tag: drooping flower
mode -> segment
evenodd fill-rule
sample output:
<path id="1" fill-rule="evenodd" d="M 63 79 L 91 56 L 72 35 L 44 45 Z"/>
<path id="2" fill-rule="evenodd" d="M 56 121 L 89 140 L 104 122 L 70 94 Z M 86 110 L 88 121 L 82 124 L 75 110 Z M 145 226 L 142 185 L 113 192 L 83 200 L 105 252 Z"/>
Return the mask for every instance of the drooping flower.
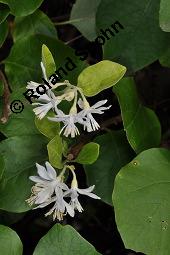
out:
<path id="1" fill-rule="evenodd" d="M 101 127 L 100 126 L 96 120 L 94 118 L 92 114 L 103 114 L 105 110 L 106 110 L 110 109 L 111 105 L 107 107 L 103 106 L 107 101 L 108 100 L 102 100 L 98 102 L 92 106 L 91 107 L 85 98 L 84 96 L 82 101 L 82 99 L 79 99 L 78 103 L 79 107 L 83 110 L 79 113 L 81 113 L 81 117 L 83 118 L 84 122 L 83 121 L 84 129 L 85 129 L 89 132 L 97 130 Z"/>
<path id="2" fill-rule="evenodd" d="M 74 217 L 74 210 L 70 204 L 66 202 L 63 198 L 63 194 L 63 193 L 59 195 L 61 196 L 56 196 L 52 198 L 52 202 L 55 202 L 53 206 L 45 215 L 46 216 L 48 216 L 52 214 L 53 216 L 53 220 L 57 219 L 56 218 L 60 221 L 63 220 L 63 216 L 67 214 L 67 213 L 72 217 Z"/>
<path id="3" fill-rule="evenodd" d="M 38 118 L 40 119 L 44 118 L 46 114 L 47 114 L 49 110 L 54 109 L 56 109 L 57 105 L 62 101 L 62 98 L 60 97 L 56 97 L 52 91 L 51 91 L 47 94 L 49 95 L 45 94 L 40 96 L 38 100 L 43 102 L 32 103 L 34 104 L 32 105 L 36 105 L 39 106 L 33 109 L 33 110 Z"/>
<path id="4" fill-rule="evenodd" d="M 70 134 L 73 139 L 76 135 L 79 135 L 79 131 L 76 125 L 74 125 L 80 121 L 78 115 L 76 114 L 64 114 L 64 112 L 58 109 L 57 113 L 59 113 L 54 117 L 48 117 L 49 120 L 56 122 L 63 122 L 64 126 L 62 128 L 60 132 L 60 135 L 63 131 L 64 136 L 68 137 Z"/>
<path id="5" fill-rule="evenodd" d="M 78 184 L 75 172 L 74 173 L 74 168 L 75 167 L 71 166 L 69 167 L 73 175 L 73 179 L 71 185 L 71 189 L 68 190 L 64 192 L 64 197 L 69 197 L 71 198 L 70 203 L 71 207 L 75 210 L 77 210 L 82 213 L 83 209 L 78 199 L 79 195 L 79 194 L 88 196 L 94 199 L 99 199 L 101 198 L 91 192 L 94 190 L 95 185 L 89 187 L 85 189 L 82 189 L 78 188 Z"/>
<path id="6" fill-rule="evenodd" d="M 62 182 L 62 177 L 61 179 L 59 175 L 57 178 L 57 174 L 55 170 L 50 164 L 51 163 L 47 162 L 45 164 L 46 168 L 38 164 L 36 164 L 38 175 L 39 176 L 30 176 L 29 179 L 36 183 L 32 188 L 32 194 L 30 198 L 26 200 L 28 204 L 32 205 L 34 204 L 39 206 L 37 207 L 44 207 L 52 202 L 52 196 L 54 195 L 58 198 L 58 194 L 62 194 L 63 193 L 59 191 L 65 191 L 69 189 L 67 185 L 66 184 Z"/>
<path id="7" fill-rule="evenodd" d="M 57 115 L 54 117 L 48 117 L 49 120 L 56 122 L 63 122 L 64 126 L 62 128 L 60 132 L 60 135 L 63 131 L 63 133 L 67 138 L 70 134 L 73 139 L 76 135 L 79 135 L 79 131 L 76 125 L 74 124 L 78 123 L 82 124 L 83 120 L 80 113 L 77 113 L 77 106 L 76 108 L 77 100 L 77 93 L 76 91 L 73 104 L 69 112 L 69 114 L 65 114 L 63 111 L 56 108 L 55 107 L 55 111 Z"/>

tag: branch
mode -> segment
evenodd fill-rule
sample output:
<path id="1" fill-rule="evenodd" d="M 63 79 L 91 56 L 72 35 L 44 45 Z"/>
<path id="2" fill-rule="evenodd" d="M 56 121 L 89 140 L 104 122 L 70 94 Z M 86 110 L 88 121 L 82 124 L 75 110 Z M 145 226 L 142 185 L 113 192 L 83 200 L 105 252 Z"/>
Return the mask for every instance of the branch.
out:
<path id="1" fill-rule="evenodd" d="M 6 79 L 2 71 L 0 69 L 0 81 L 1 79 L 4 85 L 3 103 L 3 107 L 1 121 L 4 125 L 8 120 L 10 113 L 10 106 L 9 101 L 10 93 L 8 84 Z"/>

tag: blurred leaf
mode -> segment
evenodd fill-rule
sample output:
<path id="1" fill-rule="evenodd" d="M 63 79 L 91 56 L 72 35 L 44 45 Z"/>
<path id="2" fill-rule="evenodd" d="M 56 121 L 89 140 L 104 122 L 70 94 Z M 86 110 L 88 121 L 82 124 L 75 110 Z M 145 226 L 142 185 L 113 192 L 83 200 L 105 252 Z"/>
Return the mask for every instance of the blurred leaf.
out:
<path id="1" fill-rule="evenodd" d="M 99 155 L 99 147 L 100 147 L 97 143 L 91 142 L 87 144 L 83 146 L 83 147 L 77 157 L 74 161 L 81 164 L 93 164 L 97 159 Z"/>
<path id="2" fill-rule="evenodd" d="M 24 16 L 28 15 L 32 13 L 39 7 L 40 7 L 40 6 L 43 1 L 44 0 L 27 0 L 23 2 L 22 0 L 0 0 L 1 4 L 2 3 L 8 4 L 11 10 L 11 13 L 16 16 Z"/>
<path id="3" fill-rule="evenodd" d="M 20 113 L 16 114 L 17 113 L 13 113 L 9 116 L 9 120 L 4 124 L 0 123 L 0 130 L 4 135 L 8 137 L 17 136 L 18 134 L 21 136 L 26 135 L 39 134 L 38 130 L 37 130 L 34 122 L 34 118 L 35 114 L 33 113 L 32 108 L 31 106 L 23 108 L 25 109 Z"/>
<path id="4" fill-rule="evenodd" d="M 115 131 L 99 136 L 93 141 L 100 145 L 100 151 L 99 156 L 97 160 L 94 164 L 90 165 L 84 165 L 84 167 L 87 177 L 89 185 L 95 184 L 95 193 L 102 198 L 101 199 L 107 203 L 112 205 L 112 196 L 114 181 L 114 179 L 120 168 L 132 160 L 134 154 L 131 148 L 128 143 L 124 131 Z"/>
<path id="5" fill-rule="evenodd" d="M 46 14 L 39 10 L 37 10 L 37 11 L 30 15 L 22 17 L 16 17 L 15 22 L 15 27 L 13 35 L 15 43 L 18 40 L 22 39 L 23 37 L 27 37 L 33 35 L 45 35 L 53 38 L 57 38 L 57 32 L 54 25 L 53 24 Z"/>
<path id="6" fill-rule="evenodd" d="M 170 206 L 169 202 L 170 190 L 170 151 L 163 149 L 157 149 L 153 148 L 143 152 L 137 156 L 134 160 L 127 165 L 123 167 L 117 175 L 115 181 L 115 185 L 113 195 L 113 202 L 115 210 L 118 229 L 124 242 L 126 248 L 130 249 L 150 255 L 166 255 L 170 254 L 170 244 L 169 240 L 170 232 L 169 224 L 170 220 Z"/>
<path id="7" fill-rule="evenodd" d="M 83 91 L 83 93 L 87 96 L 93 96 L 97 94 L 103 90 L 108 88 L 117 83 L 124 75 L 126 71 L 126 67 L 123 66 L 111 61 L 105 60 L 98 63 L 88 67 L 81 72 L 78 78 L 78 87 L 80 87 Z"/>
<path id="8" fill-rule="evenodd" d="M 8 32 L 8 25 L 7 21 L 4 21 L 4 22 L 0 24 L 0 48 L 2 46 L 7 36 Z"/>
<path id="9" fill-rule="evenodd" d="M 46 36 L 41 35 L 32 36 L 26 37 L 16 41 L 12 48 L 9 56 L 5 61 L 6 67 L 5 65 L 5 70 L 10 84 L 12 89 L 15 90 L 24 86 L 26 86 L 26 83 L 31 80 L 39 82 L 42 82 L 42 76 L 40 64 L 41 59 L 41 55 L 42 45 L 45 44 L 49 48 L 53 55 L 56 64 L 56 68 L 63 67 L 66 73 L 66 76 L 61 72 L 63 78 L 62 80 L 68 79 L 71 82 L 76 82 L 78 74 L 80 73 L 85 66 L 85 63 L 80 60 L 75 55 L 73 50 L 62 42 Z M 73 61 L 74 66 L 68 61 L 67 56 Z M 67 67 L 69 62 L 70 71 L 66 70 L 65 64 Z"/>
<path id="10" fill-rule="evenodd" d="M 19 237 L 16 232 L 11 229 L 8 227 L 1 225 L 0 226 L 0 240 L 1 254 L 8 255 L 22 255 L 23 251 L 23 246 L 21 241 Z"/>
<path id="11" fill-rule="evenodd" d="M 49 157 L 49 161 L 51 164 L 53 166 L 57 168 L 61 169 L 63 168 L 62 157 L 63 151 L 63 147 L 62 138 L 58 135 L 57 135 L 48 143 L 47 148 Z"/>
<path id="12" fill-rule="evenodd" d="M 48 254 L 53 255 L 99 255 L 101 254 L 97 252 L 93 246 L 82 237 L 79 234 L 74 228 L 69 225 L 63 226 L 59 224 L 55 224 L 46 235 L 42 238 L 40 240 L 33 254 L 34 255 L 44 255 Z"/>
<path id="13" fill-rule="evenodd" d="M 128 67 L 128 71 L 135 71 L 140 69 L 148 65 L 153 62 L 161 56 L 166 48 L 169 46 L 170 35 L 162 31 L 159 26 L 159 12 L 160 0 L 156 0 L 152 1 L 148 0 L 139 1 L 133 0 L 101 0 L 101 4 L 99 5 L 97 15 L 96 22 L 98 30 L 98 34 L 101 36 L 103 34 L 105 39 L 104 50 L 104 58 L 107 59 L 113 60 Z M 106 36 L 99 29 L 107 30 L 109 27 L 114 35 L 113 37 L 108 31 Z M 123 30 L 119 25 L 120 24 L 115 24 L 116 21 L 120 23 L 124 28 Z M 113 25 L 113 28 L 110 26 Z"/>
<path id="14" fill-rule="evenodd" d="M 0 145 L 0 154 L 3 155 L 5 163 L 5 168 L 2 180 L 0 186 L 0 208 L 7 211 L 16 212 L 23 212 L 29 210 L 30 208 L 25 201 L 30 195 L 32 182 L 28 179 L 30 175 L 35 174 L 36 170 L 35 164 L 36 162 L 40 163 L 46 160 L 47 158 L 46 143 L 48 142 L 40 135 L 33 135 L 31 136 L 18 136 L 12 137 L 2 141 Z"/>
<path id="15" fill-rule="evenodd" d="M 52 55 L 50 51 L 46 45 L 42 45 L 42 61 L 44 65 L 46 70 L 47 76 L 48 77 L 53 74 L 55 73 L 56 68 L 54 60 Z"/>
<path id="16" fill-rule="evenodd" d="M 51 139 L 55 137 L 58 133 L 59 135 L 60 129 L 60 124 L 59 122 L 55 122 L 48 120 L 49 115 L 50 117 L 54 117 L 54 113 L 48 113 L 44 118 L 40 120 L 41 119 L 35 118 L 35 124 L 37 128 L 42 134 Z"/>
<path id="17" fill-rule="evenodd" d="M 163 31 L 168 32 L 170 32 L 170 4 L 169 0 L 161 0 L 160 6 L 159 19 L 160 23 L 160 27 L 161 27 Z"/>
<path id="18" fill-rule="evenodd" d="M 8 6 L 0 3 L 0 24 L 5 20 L 8 15 L 10 11 L 10 10 Z"/>
<path id="19" fill-rule="evenodd" d="M 159 60 L 162 66 L 169 67 L 170 67 L 170 47 L 169 47 L 160 58 Z"/>
<path id="20" fill-rule="evenodd" d="M 5 164 L 4 159 L 0 154 L 0 181 L 2 177 L 4 172 Z"/>
<path id="21" fill-rule="evenodd" d="M 113 90 L 118 98 L 119 103 L 120 105 L 124 128 L 129 142 L 131 146 L 135 151 L 137 153 L 152 147 L 157 147 L 160 145 L 161 135 L 161 129 L 159 121 L 156 115 L 152 110 L 141 105 L 140 101 L 139 101 L 136 89 L 133 78 L 124 78 L 115 85 L 113 86 Z"/>
<path id="22" fill-rule="evenodd" d="M 69 22 L 65 22 L 65 23 L 69 23 L 74 25 L 88 40 L 94 40 L 96 37 L 97 36 L 96 31 L 96 25 L 95 18 L 98 6 L 101 0 L 87 0 L 83 2 L 81 0 L 77 0 L 75 4 L 74 4 L 71 12 L 71 16 Z"/>

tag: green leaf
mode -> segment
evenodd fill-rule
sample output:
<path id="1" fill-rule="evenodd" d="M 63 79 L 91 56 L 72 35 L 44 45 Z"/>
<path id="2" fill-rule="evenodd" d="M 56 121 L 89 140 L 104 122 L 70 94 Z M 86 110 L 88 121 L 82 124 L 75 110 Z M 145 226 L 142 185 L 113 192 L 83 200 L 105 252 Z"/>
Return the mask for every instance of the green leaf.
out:
<path id="1" fill-rule="evenodd" d="M 90 165 L 84 165 L 84 167 L 89 185 L 95 185 L 95 193 L 100 196 L 103 201 L 111 205 L 112 205 L 112 196 L 114 179 L 120 168 L 132 160 L 134 154 L 132 150 L 127 141 L 124 131 L 115 131 L 102 135 L 101 135 L 93 140 L 100 146 L 100 152 L 99 156 L 97 160 L 94 164 Z"/>
<path id="2" fill-rule="evenodd" d="M 161 129 L 159 121 L 156 115 L 152 110 L 141 105 L 140 101 L 139 101 L 136 89 L 133 78 L 123 78 L 120 82 L 113 86 L 113 90 L 118 98 L 121 110 L 123 121 L 124 128 L 129 142 L 131 146 L 135 151 L 137 153 L 152 147 L 158 147 L 160 143 L 161 137 Z"/>
<path id="3" fill-rule="evenodd" d="M 108 88 L 117 83 L 124 75 L 126 71 L 126 67 L 114 62 L 106 60 L 102 61 L 98 63 L 88 67 L 82 71 L 78 78 L 78 87 L 80 87 L 83 91 L 83 93 L 87 96 L 93 96 L 97 94 L 103 90 Z"/>
<path id="4" fill-rule="evenodd" d="M 13 35 L 15 43 L 18 40 L 22 39 L 23 37 L 27 37 L 33 35 L 45 35 L 56 39 L 57 37 L 57 32 L 54 25 L 53 24 L 46 14 L 39 10 L 37 10 L 32 14 L 27 16 L 21 17 L 16 17 L 15 20 L 15 27 Z"/>
<path id="5" fill-rule="evenodd" d="M 18 90 L 18 88 L 25 87 L 27 82 L 30 81 L 42 82 L 42 76 L 40 64 L 41 59 L 41 55 L 42 45 L 45 44 L 50 50 L 55 60 L 57 70 L 62 67 L 63 67 L 66 73 L 66 74 L 61 73 L 62 77 L 62 81 L 67 79 L 74 83 L 76 82 L 78 74 L 80 73 L 85 66 L 85 63 L 80 60 L 75 55 L 73 50 L 62 42 L 56 39 L 51 38 L 43 35 L 33 35 L 35 36 L 24 37 L 21 39 L 16 41 L 12 48 L 9 56 L 5 61 L 5 71 L 12 89 L 14 90 Z M 69 64 L 70 72 L 66 68 L 67 64 L 70 63 L 66 58 L 69 57 L 74 65 Z"/>
<path id="6" fill-rule="evenodd" d="M 24 108 L 24 109 L 21 113 L 15 114 L 17 113 L 12 113 L 9 117 L 8 121 L 4 124 L 0 123 L 0 130 L 4 135 L 8 137 L 17 136 L 18 134 L 21 136 L 26 135 L 39 134 L 38 130 L 37 130 L 34 122 L 35 114 L 34 114 L 31 106 L 28 106 Z"/>
<path id="7" fill-rule="evenodd" d="M 46 70 L 47 76 L 48 77 L 53 74 L 55 73 L 56 68 L 54 60 L 52 55 L 50 51 L 46 45 L 43 45 L 42 48 L 42 61 L 44 65 Z"/>
<path id="8" fill-rule="evenodd" d="M 44 255 L 48 254 L 53 255 L 88 255 L 100 255 L 90 243 L 86 241 L 83 237 L 81 237 L 75 229 L 69 225 L 63 226 L 59 224 L 55 224 L 50 230 L 39 242 L 33 254 L 34 255 Z"/>
<path id="9" fill-rule="evenodd" d="M 36 169 L 35 164 L 36 162 L 41 163 L 47 159 L 46 143 L 47 143 L 46 139 L 40 135 L 33 135 L 31 136 L 18 136 L 12 137 L 2 141 L 0 145 L 0 153 L 4 158 L 5 163 L 5 167 L 3 177 L 0 184 L 0 208 L 7 211 L 16 212 L 21 212 L 29 210 L 30 208 L 25 201 L 30 195 L 32 183 L 28 180 L 30 175 L 36 175 Z"/>
<path id="10" fill-rule="evenodd" d="M 21 241 L 19 237 L 16 232 L 11 229 L 10 228 L 6 226 L 0 225 L 0 240 L 1 254 L 8 255 L 22 255 L 23 251 L 23 246 Z"/>
<path id="11" fill-rule="evenodd" d="M 77 0 L 75 4 L 74 4 L 71 12 L 71 16 L 69 21 L 63 23 L 69 23 L 74 25 L 87 39 L 91 40 L 95 39 L 97 35 L 96 32 L 96 25 L 95 18 L 98 6 L 101 0 L 96 0 L 90 1 L 92 0 L 87 0 L 83 2 L 81 0 Z"/>
<path id="12" fill-rule="evenodd" d="M 51 164 L 53 166 L 57 168 L 61 169 L 63 168 L 62 157 L 63 151 L 63 147 L 62 138 L 58 135 L 57 135 L 48 143 L 47 148 L 49 157 L 49 161 Z"/>
<path id="13" fill-rule="evenodd" d="M 157 149 L 153 148 L 143 152 L 136 157 L 132 162 L 122 168 L 116 177 L 113 195 L 113 202 L 115 210 L 117 226 L 126 248 L 149 255 L 170 255 L 170 244 L 169 240 L 170 232 L 169 224 L 170 220 L 170 205 L 169 201 L 170 193 L 170 151 L 163 149 Z"/>
<path id="14" fill-rule="evenodd" d="M 59 135 L 60 129 L 60 123 L 58 122 L 54 122 L 49 120 L 48 118 L 49 116 L 52 117 L 54 116 L 54 113 L 48 113 L 44 118 L 40 120 L 41 119 L 35 118 L 35 124 L 37 128 L 42 134 L 51 139 L 55 137 L 58 133 Z"/>
<path id="15" fill-rule="evenodd" d="M 1 180 L 4 172 L 5 164 L 4 159 L 0 154 L 0 180 Z"/>
<path id="16" fill-rule="evenodd" d="M 101 4 L 99 5 L 96 20 L 98 31 L 98 35 L 105 37 L 105 43 L 103 47 L 104 53 L 104 59 L 108 59 L 113 60 L 120 63 L 126 66 L 129 71 L 136 71 L 148 65 L 153 62 L 161 56 L 165 50 L 169 45 L 170 35 L 163 32 L 159 26 L 159 12 L 160 0 L 153 0 L 155 1 L 145 0 L 140 1 L 132 0 L 122 0 L 124 1 L 116 0 L 101 0 Z M 107 31 L 107 35 L 104 35 L 106 29 L 111 29 L 113 36 Z M 119 22 L 120 24 L 115 24 L 115 22 Z M 103 34 L 100 29 L 104 30 Z M 110 26 L 113 25 L 113 28 Z M 123 28 L 120 26 L 121 24 Z"/>
<path id="17" fill-rule="evenodd" d="M 162 66 L 169 67 L 170 67 L 170 48 L 168 48 L 160 58 L 159 60 Z"/>
<path id="18" fill-rule="evenodd" d="M 44 0 L 27 0 L 23 2 L 22 0 L 0 0 L 1 4 L 2 3 L 8 4 L 11 10 L 11 13 L 16 16 L 24 16 L 28 15 L 32 13 L 39 7 L 40 7 L 40 6 L 43 1 Z"/>
<path id="19" fill-rule="evenodd" d="M 0 48 L 2 46 L 7 36 L 8 32 L 8 25 L 7 21 L 4 21 L 4 22 L 0 24 Z"/>
<path id="20" fill-rule="evenodd" d="M 97 159 L 99 155 L 99 147 L 100 147 L 97 143 L 91 142 L 87 144 L 83 146 L 83 147 L 77 157 L 74 161 L 81 164 L 93 164 Z"/>
<path id="21" fill-rule="evenodd" d="M 8 15 L 10 11 L 10 10 L 8 6 L 0 3 L 0 24 L 5 20 Z"/>
<path id="22" fill-rule="evenodd" d="M 159 19 L 160 23 L 160 27 L 161 27 L 163 31 L 168 32 L 170 32 L 170 2 L 167 0 L 161 0 L 160 6 Z"/>

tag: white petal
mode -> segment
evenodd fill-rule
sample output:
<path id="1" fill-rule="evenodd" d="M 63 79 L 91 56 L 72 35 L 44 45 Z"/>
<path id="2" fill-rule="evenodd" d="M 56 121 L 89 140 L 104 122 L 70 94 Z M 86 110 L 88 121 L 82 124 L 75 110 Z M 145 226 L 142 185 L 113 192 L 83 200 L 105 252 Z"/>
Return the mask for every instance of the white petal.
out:
<path id="1" fill-rule="evenodd" d="M 40 178 L 42 177 L 34 176 L 30 176 L 29 179 L 34 182 L 39 183 L 44 183 L 45 182 L 44 179 Z"/>
<path id="2" fill-rule="evenodd" d="M 39 95 L 41 96 L 37 99 L 48 103 L 49 101 L 50 103 L 51 99 L 47 94 L 42 94 L 44 95 Z"/>
<path id="3" fill-rule="evenodd" d="M 26 88 L 28 89 L 32 89 L 34 90 L 40 85 L 42 84 L 35 82 L 32 81 L 28 82 Z"/>
<path id="4" fill-rule="evenodd" d="M 38 193 L 38 196 L 35 202 L 35 204 L 39 204 L 44 202 L 48 199 L 50 198 L 54 191 L 54 188 L 50 186 L 46 188 L 45 188 L 41 191 Z"/>
<path id="5" fill-rule="evenodd" d="M 40 177 L 41 177 L 46 180 L 51 180 L 51 178 L 49 178 L 49 177 L 45 168 L 45 167 L 42 166 L 37 163 L 36 162 L 37 171 Z"/>
<path id="6" fill-rule="evenodd" d="M 61 189 L 65 190 L 69 190 L 68 186 L 64 183 L 61 182 L 58 184 Z"/>
<path id="7" fill-rule="evenodd" d="M 57 174 L 55 170 L 48 161 L 47 163 L 46 161 L 45 165 L 46 165 L 47 172 L 49 176 L 51 179 L 51 180 L 55 180 L 57 176 Z"/>
<path id="8" fill-rule="evenodd" d="M 33 110 L 39 119 L 40 119 L 44 118 L 48 111 L 53 108 L 52 104 L 50 103 L 34 108 Z"/>
<path id="9" fill-rule="evenodd" d="M 79 189 L 79 188 L 77 188 L 77 191 L 81 194 L 83 194 L 81 192 L 90 192 L 93 191 L 95 187 L 95 185 L 93 185 L 85 189 Z M 80 192 L 79 192 L 80 191 Z"/>
<path id="10" fill-rule="evenodd" d="M 74 217 L 75 213 L 74 210 L 71 205 L 70 205 L 66 202 L 64 201 L 65 206 L 68 213 L 71 217 Z"/>
<path id="11" fill-rule="evenodd" d="M 94 104 L 91 108 L 96 108 L 100 107 L 100 106 L 105 104 L 108 100 L 106 99 L 107 100 L 102 100 Z"/>

